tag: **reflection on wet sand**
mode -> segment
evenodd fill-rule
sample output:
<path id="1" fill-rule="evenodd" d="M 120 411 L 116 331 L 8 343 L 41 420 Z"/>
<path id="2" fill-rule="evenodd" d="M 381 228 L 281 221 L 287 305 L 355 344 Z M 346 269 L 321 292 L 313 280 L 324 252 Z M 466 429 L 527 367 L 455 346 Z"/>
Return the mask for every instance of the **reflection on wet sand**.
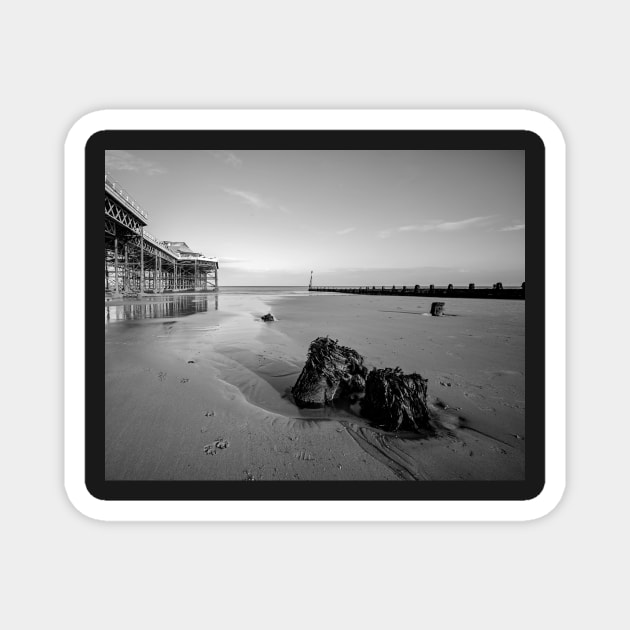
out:
<path id="1" fill-rule="evenodd" d="M 157 298 L 146 298 L 138 302 L 105 306 L 105 322 L 147 319 L 179 317 L 207 311 L 211 309 L 219 310 L 219 299 L 218 294 L 210 295 L 193 294 L 195 295 L 179 295 L 161 296 Z"/>

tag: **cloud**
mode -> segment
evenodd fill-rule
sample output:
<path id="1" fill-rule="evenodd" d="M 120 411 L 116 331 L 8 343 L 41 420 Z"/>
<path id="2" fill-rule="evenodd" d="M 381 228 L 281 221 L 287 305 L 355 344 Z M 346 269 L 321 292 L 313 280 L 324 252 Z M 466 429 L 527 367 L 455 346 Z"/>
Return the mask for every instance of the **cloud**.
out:
<path id="1" fill-rule="evenodd" d="M 491 216 L 483 216 L 457 221 L 452 221 L 448 222 L 442 221 L 433 221 L 423 224 L 407 225 L 386 229 L 381 231 L 377 234 L 379 238 L 388 238 L 396 233 L 409 232 L 416 231 L 420 232 L 437 231 L 454 231 L 464 229 L 468 227 L 483 223 L 492 218 Z"/>
<path id="2" fill-rule="evenodd" d="M 270 205 L 258 195 L 254 193 L 228 188 L 223 188 L 223 191 L 230 195 L 234 196 L 245 201 L 249 204 L 257 208 L 262 209 L 266 209 L 270 207 Z"/>
<path id="3" fill-rule="evenodd" d="M 217 159 L 225 164 L 234 168 L 240 168 L 243 164 L 243 160 L 233 153 L 229 151 L 215 151 L 210 153 L 213 158 Z"/>
<path id="4" fill-rule="evenodd" d="M 337 231 L 336 234 L 339 235 L 345 235 L 350 233 L 356 230 L 356 228 L 354 227 L 350 227 Z"/>
<path id="5" fill-rule="evenodd" d="M 474 217 L 472 218 L 454 222 L 442 222 L 429 228 L 440 231 L 451 231 L 463 229 L 470 226 L 484 222 L 493 217 L 487 216 L 481 217 Z"/>
<path id="6" fill-rule="evenodd" d="M 221 262 L 225 264 L 231 264 L 248 262 L 252 259 L 235 258 L 231 257 L 225 257 L 221 256 Z"/>
<path id="7" fill-rule="evenodd" d="M 275 204 L 265 199 L 258 194 L 241 190 L 229 188 L 223 188 L 223 191 L 228 194 L 244 201 L 249 205 L 261 209 L 277 210 L 286 214 L 290 214 L 290 210 L 284 206 Z"/>
<path id="8" fill-rule="evenodd" d="M 155 162 L 150 161 L 140 157 L 130 152 L 122 150 L 107 150 L 105 157 L 106 171 L 131 171 L 140 172 L 152 176 L 156 174 L 165 173 L 165 169 L 161 167 Z"/>
<path id="9" fill-rule="evenodd" d="M 517 225 L 505 227 L 500 229 L 499 231 L 503 231 L 504 232 L 521 230 L 525 229 L 525 224 L 517 224 Z"/>

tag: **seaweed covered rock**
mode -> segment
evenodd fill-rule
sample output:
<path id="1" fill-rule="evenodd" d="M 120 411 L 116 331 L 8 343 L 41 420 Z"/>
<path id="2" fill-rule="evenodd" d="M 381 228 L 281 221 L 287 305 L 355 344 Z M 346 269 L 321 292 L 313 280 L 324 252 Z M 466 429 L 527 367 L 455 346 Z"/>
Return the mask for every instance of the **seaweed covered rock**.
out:
<path id="1" fill-rule="evenodd" d="M 292 389 L 292 393 L 297 405 L 301 407 L 320 407 L 330 403 L 335 399 L 357 392 L 363 391 L 367 372 L 363 358 L 353 349 L 339 345 L 336 341 L 326 337 L 319 337 L 310 344 L 306 362 L 299 377 Z"/>
<path id="2" fill-rule="evenodd" d="M 408 430 L 423 432 L 431 429 L 429 422 L 430 414 L 427 405 L 427 379 L 416 373 L 404 374 L 400 368 L 372 369 L 367 376 L 365 394 L 361 404 L 361 410 L 363 415 L 389 431 Z"/>

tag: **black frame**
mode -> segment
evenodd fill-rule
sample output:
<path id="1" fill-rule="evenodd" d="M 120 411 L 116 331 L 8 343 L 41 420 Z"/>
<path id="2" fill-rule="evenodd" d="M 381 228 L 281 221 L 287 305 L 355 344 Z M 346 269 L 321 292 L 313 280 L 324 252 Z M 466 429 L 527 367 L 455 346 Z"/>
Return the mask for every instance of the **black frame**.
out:
<path id="1" fill-rule="evenodd" d="M 108 130 L 95 133 L 87 141 L 85 151 L 85 295 L 86 299 L 85 378 L 86 398 L 85 421 L 85 484 L 91 495 L 102 500 L 457 500 L 530 500 L 542 491 L 545 481 L 545 146 L 539 135 L 527 130 L 274 130 Z M 101 285 L 87 280 L 102 269 L 102 250 L 95 245 L 102 240 L 103 175 L 105 168 L 105 151 L 113 149 L 145 150 L 226 149 L 308 149 L 519 150 L 525 150 L 526 280 L 527 285 L 525 359 L 527 440 L 524 481 L 258 481 L 254 484 L 243 481 L 105 481 L 105 392 L 104 329 L 97 311 L 104 305 Z M 94 416 L 100 408 L 103 414 Z"/>

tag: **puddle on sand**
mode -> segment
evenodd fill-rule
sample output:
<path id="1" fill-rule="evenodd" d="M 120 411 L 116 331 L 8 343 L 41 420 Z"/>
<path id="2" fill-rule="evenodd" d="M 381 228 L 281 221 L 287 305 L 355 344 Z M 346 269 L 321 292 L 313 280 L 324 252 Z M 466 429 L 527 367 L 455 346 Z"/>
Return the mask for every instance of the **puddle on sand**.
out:
<path id="1" fill-rule="evenodd" d="M 215 294 L 190 294 L 186 295 L 177 295 L 145 297 L 135 302 L 121 304 L 105 305 L 105 323 L 121 321 L 166 318 L 176 318 L 202 312 L 219 309 L 219 296 Z"/>

